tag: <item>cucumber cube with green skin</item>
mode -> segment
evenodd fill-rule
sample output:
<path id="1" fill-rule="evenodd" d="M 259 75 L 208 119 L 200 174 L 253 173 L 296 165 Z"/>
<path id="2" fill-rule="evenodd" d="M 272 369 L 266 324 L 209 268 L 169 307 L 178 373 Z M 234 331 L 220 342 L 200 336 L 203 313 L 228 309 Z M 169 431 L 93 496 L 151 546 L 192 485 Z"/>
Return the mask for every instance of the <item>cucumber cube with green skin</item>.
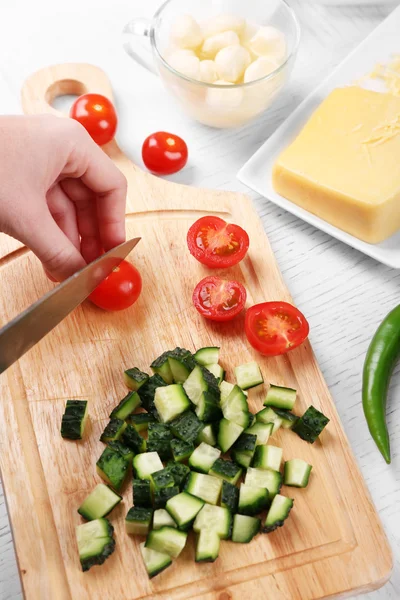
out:
<path id="1" fill-rule="evenodd" d="M 157 440 L 170 441 L 173 439 L 173 435 L 171 431 L 170 426 L 167 424 L 155 422 L 150 424 L 149 423 L 148 432 L 148 439 L 153 440 Z"/>
<path id="2" fill-rule="evenodd" d="M 133 450 L 123 444 L 119 441 L 118 440 L 116 441 L 112 441 L 108 443 L 108 447 L 114 450 L 126 458 L 130 465 L 132 464 L 132 459 L 133 461 L 134 454 Z"/>
<path id="3" fill-rule="evenodd" d="M 236 385 L 233 388 L 227 399 L 223 402 L 222 409 L 224 418 L 235 423 L 244 428 L 248 427 L 250 418 L 249 413 L 247 398 L 243 391 Z"/>
<path id="4" fill-rule="evenodd" d="M 119 440 L 125 429 L 126 429 L 127 425 L 123 420 L 116 418 L 112 418 L 107 425 L 104 430 L 100 438 L 100 441 L 108 443 L 107 442 Z"/>
<path id="5" fill-rule="evenodd" d="M 196 443 L 200 444 L 203 442 L 215 447 L 217 443 L 217 437 L 214 428 L 216 424 L 218 428 L 218 423 L 211 423 L 204 426 L 204 427 L 200 432 L 196 439 Z"/>
<path id="6" fill-rule="evenodd" d="M 272 499 L 275 495 L 279 493 L 282 485 L 282 476 L 280 472 L 267 469 L 263 470 L 258 468 L 251 468 L 251 467 L 247 469 L 245 480 L 245 484 L 251 486 L 258 487 L 267 488 L 269 493 L 269 498 Z"/>
<path id="7" fill-rule="evenodd" d="M 262 521 L 258 518 L 239 514 L 235 514 L 233 518 L 232 541 L 238 543 L 247 543 L 251 542 L 255 535 L 260 531 L 261 522 Z"/>
<path id="8" fill-rule="evenodd" d="M 185 489 L 188 493 L 201 499 L 210 504 L 216 505 L 220 497 L 222 485 L 222 481 L 220 479 L 204 474 L 195 472 L 191 472 L 186 482 Z"/>
<path id="9" fill-rule="evenodd" d="M 182 490 L 190 471 L 189 467 L 183 464 L 179 463 L 175 463 L 171 460 L 167 465 L 167 467 L 171 473 L 174 478 L 175 485 L 179 487 Z"/>
<path id="10" fill-rule="evenodd" d="M 229 483 L 236 484 L 238 481 L 242 473 L 242 469 L 238 465 L 231 461 L 218 458 L 209 472 L 209 474 L 222 480 L 228 481 Z"/>
<path id="11" fill-rule="evenodd" d="M 253 434 L 243 433 L 241 435 L 235 443 L 232 448 L 232 452 L 231 456 L 236 463 L 245 468 L 247 468 L 250 466 L 255 450 L 256 446 L 257 436 Z"/>
<path id="12" fill-rule="evenodd" d="M 158 420 L 158 414 L 154 404 L 155 391 L 160 387 L 167 386 L 167 385 L 159 374 L 155 374 L 148 379 L 138 391 L 141 400 L 142 406 L 145 410 L 151 414 Z"/>
<path id="13" fill-rule="evenodd" d="M 62 418 L 61 429 L 61 436 L 66 439 L 77 440 L 82 438 L 87 420 L 88 414 L 88 402 L 85 400 L 67 400 L 64 414 Z"/>
<path id="14" fill-rule="evenodd" d="M 269 438 L 272 433 L 273 427 L 272 423 L 265 424 L 260 422 L 255 422 L 252 426 L 245 430 L 245 433 L 249 434 L 253 434 L 257 436 L 257 440 L 256 445 L 265 445 L 268 441 Z"/>
<path id="15" fill-rule="evenodd" d="M 232 421 L 230 421 L 223 417 L 220 422 L 218 436 L 218 444 L 221 449 L 223 453 L 226 453 L 233 445 L 243 432 L 243 427 Z"/>
<path id="16" fill-rule="evenodd" d="M 128 512 L 125 519 L 126 532 L 129 534 L 146 536 L 150 529 L 153 514 L 153 510 L 148 508 L 133 506 Z"/>
<path id="17" fill-rule="evenodd" d="M 299 417 L 288 411 L 283 409 L 273 408 L 274 411 L 281 420 L 282 422 L 282 428 L 287 429 L 292 429 L 294 425 L 297 421 Z"/>
<path id="18" fill-rule="evenodd" d="M 171 430 L 174 436 L 188 443 L 193 443 L 196 439 L 202 429 L 203 429 L 204 425 L 193 412 L 189 411 L 179 416 L 177 419 L 176 419 L 170 423 Z"/>
<path id="19" fill-rule="evenodd" d="M 194 358 L 196 362 L 200 365 L 204 366 L 212 364 L 217 364 L 219 361 L 219 355 L 220 347 L 205 347 L 200 349 L 194 354 Z"/>
<path id="20" fill-rule="evenodd" d="M 169 469 L 165 468 L 151 474 L 151 481 L 153 485 L 155 490 L 159 490 L 164 488 L 173 487 L 175 484 L 174 478 Z"/>
<path id="21" fill-rule="evenodd" d="M 93 566 L 103 564 L 108 557 L 115 551 L 115 541 L 113 537 L 113 527 L 106 518 L 100 518 L 78 526 L 76 527 L 76 533 L 79 556 L 83 572 L 87 571 Z"/>
<path id="22" fill-rule="evenodd" d="M 193 522 L 197 515 L 204 505 L 204 501 L 186 492 L 182 492 L 169 499 L 166 504 L 166 509 L 177 524 L 180 529 L 187 529 Z"/>
<path id="23" fill-rule="evenodd" d="M 225 381 L 221 381 L 219 386 L 220 388 L 220 405 L 222 409 L 223 411 L 224 409 L 224 405 L 233 389 L 234 389 L 235 385 L 229 382 Z"/>
<path id="24" fill-rule="evenodd" d="M 190 444 L 178 439 L 173 439 L 170 443 L 173 459 L 177 462 L 181 462 L 187 460 L 191 455 L 194 451 L 194 446 L 191 442 Z"/>
<path id="25" fill-rule="evenodd" d="M 147 440 L 147 452 L 157 452 L 162 460 L 164 461 L 168 460 L 172 457 L 172 453 L 170 445 L 170 441 L 166 441 L 157 439 L 156 440 L 152 439 L 153 440 Z"/>
<path id="26" fill-rule="evenodd" d="M 220 546 L 220 538 L 214 531 L 207 529 L 202 529 L 199 533 L 197 537 L 196 549 L 195 558 L 195 562 L 214 562 L 218 558 Z"/>
<path id="27" fill-rule="evenodd" d="M 273 424 L 272 435 L 280 428 L 282 424 L 282 420 L 277 414 L 271 407 L 267 407 L 260 411 L 256 415 L 256 421 L 266 424 L 271 423 Z"/>
<path id="28" fill-rule="evenodd" d="M 184 383 L 183 386 L 186 393 L 192 403 L 197 406 L 198 405 L 203 392 L 208 391 L 208 385 L 204 377 L 202 368 L 197 365 L 190 374 Z"/>
<path id="29" fill-rule="evenodd" d="M 171 516 L 166 509 L 160 508 L 155 510 L 153 516 L 153 529 L 159 529 L 165 526 L 177 528 L 177 524 Z"/>
<path id="30" fill-rule="evenodd" d="M 296 395 L 297 393 L 295 389 L 278 386 L 271 384 L 264 402 L 264 406 L 270 406 L 282 409 L 291 410 L 293 409 L 296 399 Z"/>
<path id="31" fill-rule="evenodd" d="M 150 531 L 146 540 L 145 546 L 159 552 L 163 552 L 174 558 L 177 558 L 185 546 L 187 538 L 187 533 L 183 532 L 171 527 L 163 527 L 157 530 Z"/>
<path id="32" fill-rule="evenodd" d="M 181 384 L 173 384 L 168 386 L 162 387 L 156 389 L 154 403 L 160 418 L 163 423 L 168 423 L 172 421 L 190 408 L 190 402 Z"/>
<path id="33" fill-rule="evenodd" d="M 109 484 L 112 488 L 118 492 L 121 488 L 130 470 L 130 461 L 124 456 L 117 451 L 107 446 L 96 463 L 96 468 L 97 472 L 104 481 Z"/>
<path id="34" fill-rule="evenodd" d="M 219 458 L 221 454 L 221 450 L 218 449 L 205 443 L 201 443 L 194 451 L 191 455 L 188 462 L 191 469 L 203 473 L 208 473 L 215 461 Z"/>
<path id="35" fill-rule="evenodd" d="M 133 367 L 135 368 L 127 369 L 124 373 L 124 381 L 127 387 L 132 391 L 136 391 L 144 385 L 148 381 L 149 377 L 147 374 L 138 369 L 139 368 Z"/>
<path id="36" fill-rule="evenodd" d="M 212 364 L 204 365 L 205 368 L 212 373 L 217 380 L 218 384 L 220 384 L 224 378 L 225 374 L 225 370 L 218 364 L 214 363 Z"/>
<path id="37" fill-rule="evenodd" d="M 115 418 L 117 419 L 126 420 L 129 415 L 134 412 L 134 410 L 140 406 L 141 402 L 139 395 L 137 393 L 132 391 L 127 394 L 113 410 L 110 415 L 111 419 Z"/>
<path id="38" fill-rule="evenodd" d="M 292 429 L 296 434 L 304 440 L 310 443 L 314 443 L 316 441 L 323 430 L 329 422 L 329 419 L 321 412 L 311 405 L 302 416 L 296 422 L 293 426 Z"/>
<path id="39" fill-rule="evenodd" d="M 149 425 L 156 422 L 154 416 L 148 413 L 138 413 L 140 414 L 131 415 L 128 420 L 128 423 L 133 427 L 139 432 L 148 430 Z"/>
<path id="40" fill-rule="evenodd" d="M 259 366 L 256 362 L 251 362 L 246 364 L 241 365 L 235 368 L 235 373 L 238 386 L 243 390 L 246 390 L 258 386 L 264 382 Z"/>
<path id="41" fill-rule="evenodd" d="M 185 349 L 177 347 L 173 350 L 169 352 L 168 359 L 174 382 L 178 384 L 183 384 L 188 377 L 191 371 L 195 368 L 196 364 L 191 352 Z"/>
<path id="42" fill-rule="evenodd" d="M 147 448 L 148 451 L 156 451 L 160 456 L 161 460 L 168 460 L 172 455 L 171 447 L 170 444 L 173 437 L 171 430 L 167 424 L 159 423 L 153 423 L 149 425 L 148 433 Z"/>
<path id="43" fill-rule="evenodd" d="M 248 451 L 244 451 L 232 450 L 231 455 L 231 456 L 235 463 L 236 463 L 242 467 L 247 469 L 250 465 L 252 461 L 254 452 Z"/>
<path id="44" fill-rule="evenodd" d="M 238 513 L 250 516 L 256 515 L 267 507 L 269 497 L 268 490 L 265 488 L 255 487 L 243 484 L 240 485 Z"/>
<path id="45" fill-rule="evenodd" d="M 148 575 L 150 579 L 154 577 L 160 573 L 172 564 L 172 559 L 168 554 L 159 552 L 146 547 L 144 542 L 139 545 L 144 564 Z"/>
<path id="46" fill-rule="evenodd" d="M 178 494 L 179 494 L 180 490 L 178 486 L 171 486 L 173 487 L 164 488 L 154 491 L 154 507 L 157 509 L 164 508 L 168 500 Z"/>
<path id="47" fill-rule="evenodd" d="M 292 459 L 285 462 L 284 469 L 284 484 L 288 486 L 303 488 L 307 487 L 312 468 L 312 466 L 305 461 L 301 459 Z"/>
<path id="48" fill-rule="evenodd" d="M 263 530 L 266 534 L 276 530 L 279 527 L 283 526 L 284 522 L 287 518 L 293 506 L 294 500 L 281 495 L 277 494 L 274 498 L 269 509 L 265 522 Z"/>
<path id="49" fill-rule="evenodd" d="M 102 484 L 98 484 L 90 494 L 86 498 L 78 509 L 78 513 L 87 520 L 93 520 L 107 516 L 112 511 L 115 506 L 121 502 L 122 497 L 109 488 L 107 485 Z"/>
<path id="50" fill-rule="evenodd" d="M 146 508 L 152 508 L 152 500 L 151 487 L 150 480 L 146 479 L 133 479 L 132 485 L 133 491 L 133 505 Z"/>
<path id="51" fill-rule="evenodd" d="M 136 455 L 133 460 L 133 466 L 135 474 L 138 479 L 146 479 L 150 480 L 151 474 L 164 468 L 161 460 L 157 452 L 148 452 Z"/>
<path id="52" fill-rule="evenodd" d="M 145 439 L 137 432 L 135 428 L 127 424 L 121 436 L 121 442 L 126 446 L 130 448 L 137 454 L 141 453 L 146 452 L 147 444 Z"/>
<path id="53" fill-rule="evenodd" d="M 173 383 L 173 378 L 171 369 L 169 365 L 168 358 L 170 351 L 165 352 L 156 359 L 153 362 L 150 366 L 153 372 L 158 375 L 162 377 L 166 384 L 169 385 Z"/>
<path id="54" fill-rule="evenodd" d="M 209 392 L 203 392 L 197 405 L 195 411 L 199 419 L 204 422 L 207 423 L 218 421 L 222 418 L 222 412 L 218 402 L 216 401 L 214 396 Z"/>
<path id="55" fill-rule="evenodd" d="M 221 501 L 221 507 L 229 509 L 231 512 L 233 514 L 237 512 L 239 497 L 239 489 L 234 485 L 224 480 L 222 484 Z"/>
<path id="56" fill-rule="evenodd" d="M 208 529 L 213 531 L 222 539 L 228 539 L 230 535 L 232 520 L 231 512 L 228 508 L 207 504 L 203 506 L 197 515 L 193 525 L 193 529 L 195 532 L 199 532 L 204 529 Z"/>
<path id="57" fill-rule="evenodd" d="M 256 448 L 253 461 L 253 467 L 261 469 L 270 469 L 275 471 L 279 471 L 281 466 L 283 450 L 281 448 L 270 445 L 261 445 Z"/>

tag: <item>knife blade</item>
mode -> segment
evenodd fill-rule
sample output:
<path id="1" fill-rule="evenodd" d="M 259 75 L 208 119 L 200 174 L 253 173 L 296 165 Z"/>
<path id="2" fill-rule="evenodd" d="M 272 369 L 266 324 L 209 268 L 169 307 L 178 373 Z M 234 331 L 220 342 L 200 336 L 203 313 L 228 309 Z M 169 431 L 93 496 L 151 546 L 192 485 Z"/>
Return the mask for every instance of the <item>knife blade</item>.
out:
<path id="1" fill-rule="evenodd" d="M 55 327 L 71 312 L 88 297 L 91 293 L 134 248 L 141 238 L 134 238 L 118 246 L 104 254 L 88 265 L 61 283 L 3 327 L 0 331 L 0 374 L 3 372 L 29 350 Z"/>

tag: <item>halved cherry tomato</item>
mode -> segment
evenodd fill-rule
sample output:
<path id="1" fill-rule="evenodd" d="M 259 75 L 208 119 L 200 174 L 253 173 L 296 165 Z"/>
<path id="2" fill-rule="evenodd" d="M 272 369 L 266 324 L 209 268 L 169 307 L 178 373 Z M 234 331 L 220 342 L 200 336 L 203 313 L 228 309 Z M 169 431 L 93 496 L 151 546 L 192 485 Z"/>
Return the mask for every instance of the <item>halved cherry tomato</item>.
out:
<path id="1" fill-rule="evenodd" d="M 89 297 L 90 300 L 99 307 L 105 310 L 112 311 L 122 310 L 129 307 L 135 303 L 141 293 L 142 285 L 142 279 L 138 270 L 127 261 L 122 261 L 111 273 L 106 279 L 102 281 Z"/>
<path id="2" fill-rule="evenodd" d="M 114 137 L 117 126 L 117 116 L 113 105 L 109 99 L 99 94 L 89 93 L 81 96 L 75 101 L 70 110 L 70 117 L 80 122 L 85 128 L 97 144 L 101 146 L 111 141 Z"/>
<path id="3" fill-rule="evenodd" d="M 190 253 L 201 263 L 211 268 L 226 268 L 237 264 L 243 259 L 247 252 L 249 245 L 249 237 L 245 230 L 236 225 L 227 223 L 221 218 L 214 216 L 208 216 L 198 219 L 190 228 L 187 235 L 187 241 Z"/>
<path id="4" fill-rule="evenodd" d="M 142 155 L 143 161 L 148 170 L 159 175 L 168 175 L 180 171 L 186 165 L 188 158 L 188 148 L 184 140 L 177 135 L 161 131 L 152 134 L 145 139 L 142 148 Z"/>
<path id="5" fill-rule="evenodd" d="M 309 325 L 303 314 L 291 304 L 284 302 L 265 302 L 251 307 L 247 311 L 245 321 L 245 330 L 248 341 L 253 347 L 263 355 L 274 356 L 284 354 L 300 345 L 307 338 L 309 331 Z"/>
<path id="6" fill-rule="evenodd" d="M 220 277 L 209 276 L 200 281 L 197 285 L 193 293 L 193 302 L 198 312 L 204 317 L 211 320 L 220 322 L 232 320 L 235 317 L 243 310 L 246 300 L 246 291 L 243 285 L 236 281 L 230 281 L 219 278 Z"/>

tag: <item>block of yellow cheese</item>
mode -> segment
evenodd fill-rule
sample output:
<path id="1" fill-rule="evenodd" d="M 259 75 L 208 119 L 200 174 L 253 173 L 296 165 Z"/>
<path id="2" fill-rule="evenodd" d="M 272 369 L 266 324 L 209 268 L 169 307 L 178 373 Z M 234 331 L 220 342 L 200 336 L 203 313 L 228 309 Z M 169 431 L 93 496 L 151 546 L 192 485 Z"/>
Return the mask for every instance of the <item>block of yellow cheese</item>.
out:
<path id="1" fill-rule="evenodd" d="M 380 93 L 356 87 L 337 88 L 321 103 L 292 144 L 281 153 L 273 167 L 273 187 L 279 194 L 337 227 L 369 243 L 381 242 L 400 229 L 400 98 L 387 93 Z"/>

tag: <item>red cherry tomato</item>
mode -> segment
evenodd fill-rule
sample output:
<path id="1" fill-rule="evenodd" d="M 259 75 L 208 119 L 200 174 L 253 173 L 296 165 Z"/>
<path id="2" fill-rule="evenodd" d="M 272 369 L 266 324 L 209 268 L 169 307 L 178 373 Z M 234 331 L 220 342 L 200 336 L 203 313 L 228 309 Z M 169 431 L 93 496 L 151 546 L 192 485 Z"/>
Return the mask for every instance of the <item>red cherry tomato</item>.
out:
<path id="1" fill-rule="evenodd" d="M 305 317 L 297 308 L 290 304 L 285 302 L 265 302 L 251 307 L 246 311 L 245 326 L 245 330 L 247 338 L 252 347 L 264 355 L 269 356 L 275 356 L 284 354 L 300 345 L 307 338 L 309 331 L 309 325 Z"/>
<path id="2" fill-rule="evenodd" d="M 148 170 L 158 175 L 167 175 L 175 173 L 181 170 L 186 165 L 188 158 L 188 149 L 184 140 L 178 136 L 167 132 L 160 131 L 153 134 L 146 138 L 142 147 L 142 156 L 144 164 Z"/>
<path id="3" fill-rule="evenodd" d="M 249 245 L 249 237 L 245 230 L 236 225 L 226 223 L 223 219 L 213 216 L 207 216 L 199 219 L 190 227 L 187 236 L 187 241 L 190 253 L 201 263 L 211 268 L 223 268 L 230 267 L 240 262 L 244 257 L 247 252 Z"/>
<path id="4" fill-rule="evenodd" d="M 235 317 L 243 310 L 246 300 L 246 291 L 243 285 L 236 281 L 230 281 L 219 278 L 220 277 L 209 276 L 200 281 L 197 285 L 193 293 L 193 303 L 198 312 L 204 317 L 211 320 L 220 322 L 232 320 Z"/>
<path id="5" fill-rule="evenodd" d="M 122 310 L 129 307 L 135 303 L 141 293 L 142 285 L 142 280 L 139 271 L 127 261 L 122 261 L 111 273 L 106 279 L 102 281 L 89 297 L 90 300 L 99 307 L 108 311 L 113 311 Z"/>
<path id="6" fill-rule="evenodd" d="M 101 146 L 111 141 L 114 137 L 117 126 L 117 116 L 113 105 L 109 99 L 102 95 L 98 94 L 89 93 L 81 96 L 75 101 L 70 110 L 70 117 L 76 120 L 82 124 L 97 144 Z"/>

